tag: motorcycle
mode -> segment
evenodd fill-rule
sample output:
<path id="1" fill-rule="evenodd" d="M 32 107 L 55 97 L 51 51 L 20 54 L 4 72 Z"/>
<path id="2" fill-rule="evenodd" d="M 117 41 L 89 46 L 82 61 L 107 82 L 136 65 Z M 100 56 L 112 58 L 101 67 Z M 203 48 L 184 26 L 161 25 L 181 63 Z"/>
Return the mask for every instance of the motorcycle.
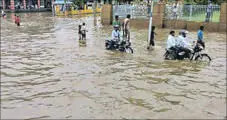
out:
<path id="1" fill-rule="evenodd" d="M 165 59 L 168 60 L 184 60 L 186 57 L 186 59 L 188 58 L 191 62 L 191 60 L 200 61 L 205 61 L 209 62 L 211 61 L 211 57 L 207 54 L 205 53 L 201 53 L 201 52 L 203 49 L 202 45 L 198 43 L 197 43 L 194 48 L 190 50 L 190 53 L 186 54 L 185 52 L 180 50 L 180 49 L 176 47 L 176 50 L 166 50 L 165 54 L 164 55 Z"/>
<path id="2" fill-rule="evenodd" d="M 129 46 L 131 46 L 131 43 L 127 41 L 123 41 L 119 42 L 114 40 L 105 40 L 105 46 L 107 50 L 118 50 L 122 52 L 131 53 L 133 54 L 133 49 Z"/>

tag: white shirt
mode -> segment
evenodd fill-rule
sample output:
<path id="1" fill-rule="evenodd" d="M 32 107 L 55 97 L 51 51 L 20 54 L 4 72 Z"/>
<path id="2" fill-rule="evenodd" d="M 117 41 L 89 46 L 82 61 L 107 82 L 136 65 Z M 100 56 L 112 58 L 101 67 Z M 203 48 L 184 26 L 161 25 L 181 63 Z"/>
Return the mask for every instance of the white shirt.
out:
<path id="1" fill-rule="evenodd" d="M 119 40 L 120 38 L 120 32 L 117 30 L 118 31 L 114 30 L 112 32 L 112 39 L 115 40 Z"/>
<path id="2" fill-rule="evenodd" d="M 176 40 L 174 36 L 170 35 L 169 35 L 167 40 L 167 44 L 166 48 L 168 49 L 172 47 L 176 46 Z"/>
<path id="3" fill-rule="evenodd" d="M 179 35 L 176 39 L 176 45 L 180 47 L 183 47 L 184 43 L 183 43 L 185 38 L 181 35 Z"/>
<path id="4" fill-rule="evenodd" d="M 177 6 L 174 6 L 173 8 L 173 12 L 175 12 L 175 14 L 178 10 Z"/>
<path id="5" fill-rule="evenodd" d="M 210 3 L 207 8 L 207 12 L 212 12 L 212 4 Z"/>
<path id="6" fill-rule="evenodd" d="M 188 48 L 189 46 L 189 42 L 185 39 L 187 38 L 184 38 L 181 34 L 179 37 L 178 35 L 177 42 L 177 46 L 184 47 L 184 48 Z"/>
<path id="7" fill-rule="evenodd" d="M 81 31 L 86 31 L 86 25 L 82 25 L 81 27 Z"/>

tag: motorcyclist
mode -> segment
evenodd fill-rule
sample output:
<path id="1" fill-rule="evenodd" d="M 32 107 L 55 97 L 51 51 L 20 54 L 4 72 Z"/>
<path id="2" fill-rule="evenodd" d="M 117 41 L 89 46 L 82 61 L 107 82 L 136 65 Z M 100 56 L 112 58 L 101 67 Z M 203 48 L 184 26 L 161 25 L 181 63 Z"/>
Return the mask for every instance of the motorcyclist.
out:
<path id="1" fill-rule="evenodd" d="M 120 41 L 120 34 L 119 29 L 119 25 L 114 25 L 114 30 L 112 32 L 112 40 L 118 42 Z"/>
<path id="2" fill-rule="evenodd" d="M 189 58 L 190 56 L 191 49 L 190 51 L 189 46 L 190 46 L 188 41 L 186 40 L 187 34 L 190 32 L 183 30 L 179 32 L 179 35 L 177 39 L 177 46 L 179 49 L 179 51 L 184 51 L 185 52 L 187 57 Z"/>
<path id="3" fill-rule="evenodd" d="M 170 33 L 167 40 L 167 44 L 166 49 L 168 50 L 172 50 L 176 51 L 176 47 L 177 43 L 175 37 L 175 31 L 170 31 Z"/>

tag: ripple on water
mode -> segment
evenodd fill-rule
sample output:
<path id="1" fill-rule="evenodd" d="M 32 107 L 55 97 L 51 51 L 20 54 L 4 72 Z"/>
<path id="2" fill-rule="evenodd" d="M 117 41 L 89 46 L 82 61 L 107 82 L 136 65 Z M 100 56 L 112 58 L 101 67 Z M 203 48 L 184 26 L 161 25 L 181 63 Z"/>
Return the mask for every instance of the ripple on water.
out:
<path id="1" fill-rule="evenodd" d="M 102 26 L 99 20 L 95 21 L 92 16 L 73 16 L 69 18 L 61 17 L 51 17 L 51 13 L 36 13 L 32 14 L 25 13 L 21 14 L 22 20 L 22 26 L 19 28 L 15 26 L 10 17 L 1 22 L 1 96 L 2 105 L 1 110 L 3 119 L 15 118 L 28 119 L 83 118 L 87 119 L 92 118 L 104 118 L 108 119 L 119 118 L 127 119 L 168 118 L 188 118 L 215 119 L 219 118 L 223 119 L 226 115 L 226 72 L 226 35 L 217 33 L 205 33 L 206 47 L 205 52 L 211 56 L 212 61 L 209 65 L 200 63 L 193 61 L 169 61 L 163 60 L 165 41 L 169 33 L 169 29 L 157 29 L 157 33 L 161 33 L 156 36 L 156 46 L 154 50 L 147 51 L 146 44 L 147 29 L 141 29 L 140 27 L 132 26 L 132 46 L 135 52 L 133 55 L 122 53 L 115 51 L 106 51 L 104 47 L 104 40 L 110 37 L 112 26 Z M 78 25 L 82 22 L 86 22 L 88 26 L 87 40 L 82 43 L 77 40 Z M 190 34 L 192 38 L 196 38 L 196 32 L 191 31 Z M 214 41 L 212 36 L 217 36 Z"/>

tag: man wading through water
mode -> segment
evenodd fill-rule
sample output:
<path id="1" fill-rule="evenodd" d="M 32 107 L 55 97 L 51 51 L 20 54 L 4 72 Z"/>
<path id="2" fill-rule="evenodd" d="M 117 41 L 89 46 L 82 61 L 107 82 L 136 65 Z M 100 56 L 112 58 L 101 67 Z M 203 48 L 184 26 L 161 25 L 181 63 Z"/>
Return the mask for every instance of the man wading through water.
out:
<path id="1" fill-rule="evenodd" d="M 120 28 L 121 24 L 119 18 L 119 16 L 117 14 L 115 17 L 115 21 L 113 22 L 113 26 L 114 26 L 118 25 L 119 27 L 120 32 L 121 30 L 121 26 Z"/>
<path id="2" fill-rule="evenodd" d="M 127 41 L 131 42 L 130 41 L 130 34 L 129 27 L 131 15 L 127 15 L 127 16 L 124 20 L 123 25 L 122 23 L 123 29 L 123 36 L 127 38 Z"/>

